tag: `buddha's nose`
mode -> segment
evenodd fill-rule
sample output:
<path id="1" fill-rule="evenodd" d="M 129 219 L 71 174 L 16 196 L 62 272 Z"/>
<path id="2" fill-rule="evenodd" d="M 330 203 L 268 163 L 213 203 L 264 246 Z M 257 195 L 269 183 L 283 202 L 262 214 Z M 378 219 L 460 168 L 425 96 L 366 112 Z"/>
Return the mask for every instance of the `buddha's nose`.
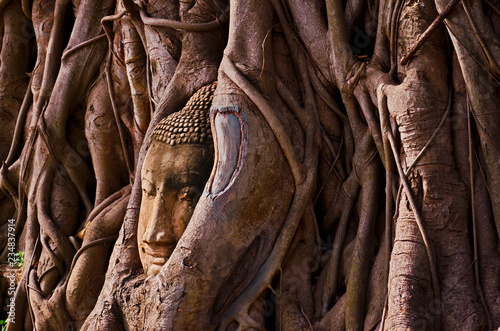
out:
<path id="1" fill-rule="evenodd" d="M 170 244 L 176 242 L 176 238 L 172 226 L 172 211 L 174 207 L 175 201 L 172 197 L 160 195 L 155 198 L 153 207 L 152 216 L 148 224 L 142 240 L 149 244 Z"/>

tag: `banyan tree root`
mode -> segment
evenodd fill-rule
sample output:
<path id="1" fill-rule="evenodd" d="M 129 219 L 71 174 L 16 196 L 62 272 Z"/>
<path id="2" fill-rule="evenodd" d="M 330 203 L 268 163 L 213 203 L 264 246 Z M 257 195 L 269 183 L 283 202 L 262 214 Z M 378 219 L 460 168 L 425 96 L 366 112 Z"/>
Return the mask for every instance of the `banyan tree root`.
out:
<path id="1" fill-rule="evenodd" d="M 17 121 L 7 161 L 0 172 L 0 227 L 6 229 L 6 219 L 15 217 L 18 249 L 25 252 L 26 261 L 16 296 L 17 319 L 8 329 L 195 329 L 390 329 L 494 329 L 498 327 L 498 123 L 499 25 L 497 4 L 462 1 L 443 14 L 448 2 L 422 0 L 365 2 L 356 0 L 296 1 L 232 0 L 228 1 L 44 1 L 0 1 L 2 15 L 0 67 L 3 82 L 1 104 L 8 104 Z M 156 276 L 145 276 L 138 252 L 137 226 L 141 196 L 141 169 L 153 129 L 167 114 L 180 110 L 195 91 L 216 79 L 218 83 L 211 116 L 216 154 L 214 170 L 191 220 L 171 257 Z M 32 25 L 35 35 L 13 37 Z M 401 62 L 404 53 L 418 49 L 403 66 Z M 0 245 L 5 257 L 7 238 L 0 235 Z M 25 73 L 32 69 L 30 87 Z"/>

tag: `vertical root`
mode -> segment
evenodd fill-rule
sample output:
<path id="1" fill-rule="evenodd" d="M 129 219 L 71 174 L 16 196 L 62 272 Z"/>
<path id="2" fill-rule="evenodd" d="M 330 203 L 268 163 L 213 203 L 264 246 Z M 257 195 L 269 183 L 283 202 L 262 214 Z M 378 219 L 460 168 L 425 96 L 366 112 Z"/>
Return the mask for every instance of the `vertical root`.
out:
<path id="1" fill-rule="evenodd" d="M 340 261 L 340 258 L 347 231 L 347 227 L 351 211 L 354 206 L 360 187 L 356 180 L 353 171 L 350 176 L 342 186 L 342 191 L 346 198 L 345 204 L 342 210 L 340 220 L 336 230 L 335 237 L 333 241 L 332 253 L 330 258 L 330 262 L 328 266 L 324 292 L 322 298 L 322 305 L 321 316 L 325 316 L 328 311 L 331 303 L 336 293 L 338 281 Z"/>
<path id="2" fill-rule="evenodd" d="M 474 270 L 476 289 L 479 295 L 480 301 L 487 319 L 489 331 L 493 329 L 493 323 L 480 281 L 480 265 L 478 245 L 477 223 L 476 214 L 476 205 L 474 171 L 472 138 L 471 133 L 471 120 L 470 115 L 471 111 L 468 97 L 467 102 L 468 109 L 467 113 L 468 133 L 469 168 L 470 191 L 471 197 L 472 220 L 473 236 Z"/>
<path id="3" fill-rule="evenodd" d="M 282 123 L 267 101 L 260 93 L 239 71 L 226 55 L 221 64 L 221 70 L 257 105 L 276 137 L 288 162 L 295 181 L 296 191 L 285 222 L 270 255 L 260 270 L 249 285 L 243 292 L 227 309 L 224 314 L 220 329 L 224 330 L 234 317 L 246 314 L 247 305 L 255 300 L 270 283 L 277 270 L 281 267 L 282 261 L 293 238 L 303 213 L 312 193 L 312 186 L 315 176 L 314 160 L 318 158 L 311 149 L 306 151 L 304 163 L 312 165 L 304 175 L 304 166 L 297 159 L 287 133 Z M 306 146 L 311 143 L 310 140 L 315 138 L 310 134 L 306 134 Z"/>
<path id="4" fill-rule="evenodd" d="M 107 86 L 108 90 L 113 111 L 113 114 L 115 118 L 116 125 L 118 129 L 121 145 L 123 156 L 125 160 L 126 166 L 130 177 L 132 176 L 134 168 L 132 163 L 127 149 L 127 145 L 124 132 L 123 133 L 123 128 L 118 112 L 115 101 L 115 97 L 113 89 L 113 84 L 111 78 L 111 52 L 108 57 L 106 68 L 106 76 Z"/>
<path id="5" fill-rule="evenodd" d="M 395 139 L 392 133 L 389 122 L 389 115 L 387 107 L 387 98 L 382 90 L 383 85 L 380 85 L 377 90 L 381 125 L 383 133 L 389 141 L 395 163 L 404 189 L 414 214 L 416 222 L 424 244 L 428 260 L 433 290 L 434 299 L 440 303 L 441 299 L 439 282 L 437 274 L 437 267 L 434 252 L 430 244 L 427 234 L 423 225 L 423 217 L 416 202 L 411 188 L 400 161 Z M 439 329 L 439 315 L 435 319 L 436 329 Z"/>
<path id="6" fill-rule="evenodd" d="M 55 166 L 54 161 L 47 160 L 45 170 L 42 174 L 39 181 L 36 200 L 37 204 L 37 211 L 38 220 L 40 225 L 41 241 L 53 261 L 54 265 L 56 265 L 61 276 L 65 275 L 69 269 L 75 251 L 73 246 L 66 235 L 63 233 L 50 217 L 50 205 L 51 189 L 55 171 Z M 48 238 L 55 244 L 59 256 L 54 255 L 48 243 Z M 59 259 L 60 259 L 64 262 L 64 266 L 61 265 Z"/>
<path id="7" fill-rule="evenodd" d="M 345 321 L 347 330 L 362 330 L 363 328 L 365 317 L 366 294 L 369 275 L 370 264 L 372 256 L 374 241 L 374 232 L 378 209 L 380 184 L 378 178 L 378 171 L 377 162 L 375 159 L 372 164 L 369 164 L 364 172 L 362 187 L 360 194 L 361 204 L 361 212 L 354 250 L 351 260 L 346 297 L 346 313 Z"/>
<path id="8" fill-rule="evenodd" d="M 33 95 L 31 87 L 32 85 L 32 79 L 31 77 L 18 115 L 14 132 L 13 138 L 9 152 L 7 157 L 5 163 L 7 167 L 11 166 L 14 161 L 15 156 L 19 149 L 22 137 L 27 115 L 33 101 Z"/>

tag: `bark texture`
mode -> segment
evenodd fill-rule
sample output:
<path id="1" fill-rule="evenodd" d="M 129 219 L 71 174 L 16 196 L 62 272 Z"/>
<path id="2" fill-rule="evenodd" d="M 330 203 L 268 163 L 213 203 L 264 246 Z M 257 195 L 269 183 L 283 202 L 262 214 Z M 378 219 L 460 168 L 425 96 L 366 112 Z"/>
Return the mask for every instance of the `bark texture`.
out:
<path id="1" fill-rule="evenodd" d="M 133 0 L 0 0 L 0 207 L 0 290 L 4 304 L 0 319 L 10 318 L 6 330 L 494 330 L 500 327 L 500 7 L 498 1 L 486 0 L 223 0 L 155 1 Z M 158 273 L 146 274 L 141 263 L 138 224 L 143 193 L 149 190 L 140 176 L 153 131 L 163 118 L 184 108 L 194 93 L 215 80 L 217 85 L 210 108 L 210 123 L 215 152 L 212 172 L 188 222 L 175 231 L 180 238 Z M 12 298 L 16 314 L 6 313 Z"/>

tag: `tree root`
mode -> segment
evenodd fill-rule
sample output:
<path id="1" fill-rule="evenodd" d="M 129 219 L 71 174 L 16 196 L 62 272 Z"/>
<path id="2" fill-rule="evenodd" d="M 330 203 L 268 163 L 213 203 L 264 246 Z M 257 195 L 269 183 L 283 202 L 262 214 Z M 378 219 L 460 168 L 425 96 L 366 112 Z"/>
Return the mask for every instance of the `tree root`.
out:
<path id="1" fill-rule="evenodd" d="M 440 302 L 441 296 L 434 251 L 433 250 L 430 243 L 423 224 L 423 217 L 414 198 L 413 192 L 400 162 L 395 139 L 389 125 L 389 114 L 388 114 L 386 97 L 383 91 L 383 85 L 380 85 L 377 91 L 382 132 L 389 141 L 394 160 L 396 164 L 400 179 L 403 185 L 406 194 L 414 214 L 416 222 L 423 240 L 427 255 L 431 277 L 432 284 L 434 295 L 434 299 Z M 437 329 L 439 329 L 439 318 L 436 316 L 435 321 Z"/>
<path id="2" fill-rule="evenodd" d="M 0 14 L 2 13 L 3 9 L 10 1 L 11 0 L 0 0 Z"/>
<path id="3" fill-rule="evenodd" d="M 123 131 L 122 123 L 119 117 L 118 110 L 115 101 L 116 100 L 113 89 L 113 85 L 111 77 L 111 52 L 108 58 L 106 68 L 106 78 L 107 86 L 115 120 L 119 135 L 121 144 L 122 152 L 131 181 L 132 181 L 132 176 L 134 171 L 134 167 L 129 155 L 127 148 L 127 144 L 125 139 L 125 135 Z"/>
<path id="4" fill-rule="evenodd" d="M 244 316 L 253 302 L 270 283 L 275 273 L 280 267 L 289 246 L 305 209 L 305 205 L 311 196 L 312 190 L 312 184 L 315 173 L 313 166 L 309 170 L 303 179 L 303 165 L 298 162 L 293 152 L 293 148 L 283 127 L 281 120 L 276 115 L 267 101 L 246 79 L 238 70 L 231 60 L 226 56 L 221 64 L 221 70 L 234 82 L 241 88 L 258 107 L 269 124 L 279 142 L 285 156 L 288 162 L 296 184 L 296 192 L 286 220 L 279 236 L 270 255 L 259 272 L 248 286 L 243 292 L 226 310 L 219 328 L 221 330 L 225 330 L 231 321 L 239 316 Z M 303 162 L 308 163 L 318 156 L 310 155 L 311 151 L 307 151 L 308 154 Z M 314 139 L 310 135 L 306 135 L 306 140 Z"/>
<path id="5" fill-rule="evenodd" d="M 9 153 L 5 161 L 5 166 L 9 167 L 13 164 L 15 156 L 20 146 L 24 128 L 28 112 L 33 101 L 32 84 L 33 78 L 31 77 L 18 115 L 15 128 L 13 137 Z"/>
<path id="6" fill-rule="evenodd" d="M 493 329 L 493 325 L 491 316 L 484 294 L 481 284 L 479 256 L 478 241 L 476 210 L 475 184 L 474 175 L 474 166 L 472 154 L 473 150 L 471 126 L 470 109 L 470 104 L 468 104 L 467 118 L 468 126 L 468 140 L 469 162 L 469 172 L 470 188 L 471 202 L 472 222 L 473 238 L 474 270 L 476 290 L 478 292 L 480 301 L 487 319 L 489 331 Z"/>
<path id="7" fill-rule="evenodd" d="M 317 313 L 317 318 L 325 316 L 329 309 L 333 298 L 335 295 L 337 287 L 339 274 L 340 258 L 344 244 L 349 218 L 357 197 L 359 191 L 361 187 L 360 186 L 353 171 L 347 180 L 342 184 L 342 192 L 346 199 L 335 234 L 333 242 L 332 253 L 326 274 L 326 281 L 321 302 L 321 311 Z"/>
<path id="8" fill-rule="evenodd" d="M 400 65 L 406 65 L 425 42 L 440 23 L 442 23 L 448 14 L 452 11 L 455 6 L 460 0 L 451 0 L 445 8 L 428 27 L 417 39 L 411 47 L 409 48 L 400 61 Z"/>
<path id="9" fill-rule="evenodd" d="M 124 197 L 125 196 L 130 194 L 131 190 L 131 186 L 127 184 L 127 186 L 109 196 L 96 206 L 94 208 L 90 214 L 86 218 L 85 222 L 83 222 L 78 231 L 78 235 L 77 235 L 80 239 L 84 239 L 85 235 L 85 232 L 94 219 L 105 209 L 112 205 L 116 201 Z"/>
<path id="10" fill-rule="evenodd" d="M 166 27 L 184 31 L 189 32 L 204 32 L 213 30 L 218 28 L 222 25 L 228 22 L 229 7 L 222 13 L 213 22 L 199 23 L 189 23 L 166 19 L 152 18 L 147 16 L 145 9 L 141 7 L 140 10 L 140 16 L 144 24 L 147 25 L 159 27 Z"/>
<path id="11" fill-rule="evenodd" d="M 127 10 L 124 10 L 114 15 L 112 15 L 106 16 L 101 19 L 101 24 L 102 26 L 108 41 L 108 49 L 115 57 L 118 61 L 123 67 L 126 67 L 125 63 L 122 60 L 116 53 L 114 50 L 113 46 L 112 29 L 108 28 L 106 24 L 104 23 L 112 22 L 121 19 L 127 12 Z M 109 62 L 107 66 L 108 67 L 110 67 Z"/>
<path id="12" fill-rule="evenodd" d="M 42 245 L 50 257 L 53 263 L 57 268 L 61 277 L 65 275 L 69 268 L 75 252 L 73 246 L 66 235 L 64 234 L 50 217 L 50 205 L 49 203 L 51 195 L 50 187 L 52 186 L 53 178 L 56 170 L 54 166 L 49 164 L 48 168 L 41 176 L 39 185 L 42 191 L 37 192 L 38 221 L 40 225 L 41 241 Z M 49 239 L 54 243 L 57 248 L 57 255 L 55 254 L 48 241 Z"/>
<path id="13" fill-rule="evenodd" d="M 285 128 L 283 125 L 281 120 L 268 102 L 256 88 L 249 83 L 246 79 L 239 71 L 232 61 L 225 55 L 220 67 L 220 68 L 234 83 L 240 87 L 257 106 L 273 131 L 277 139 L 290 166 L 296 185 L 304 181 L 304 166 L 299 162 L 294 154 L 294 148 Z"/>
<path id="14" fill-rule="evenodd" d="M 63 53 L 61 60 L 66 60 L 70 55 L 79 50 L 91 44 L 104 38 L 106 38 L 106 34 L 102 34 L 83 42 L 76 46 L 69 49 L 66 49 Z"/>
<path id="15" fill-rule="evenodd" d="M 363 329 L 365 314 L 366 296 L 369 274 L 370 265 L 374 248 L 375 224 L 377 220 L 377 216 L 379 200 L 379 194 L 381 183 L 379 176 L 379 166 L 377 158 L 371 158 L 361 170 L 361 182 L 362 188 L 360 193 L 361 205 L 360 219 L 356 236 L 354 249 L 351 259 L 346 296 L 346 308 L 345 317 L 346 329 L 351 330 L 359 330 Z"/>

